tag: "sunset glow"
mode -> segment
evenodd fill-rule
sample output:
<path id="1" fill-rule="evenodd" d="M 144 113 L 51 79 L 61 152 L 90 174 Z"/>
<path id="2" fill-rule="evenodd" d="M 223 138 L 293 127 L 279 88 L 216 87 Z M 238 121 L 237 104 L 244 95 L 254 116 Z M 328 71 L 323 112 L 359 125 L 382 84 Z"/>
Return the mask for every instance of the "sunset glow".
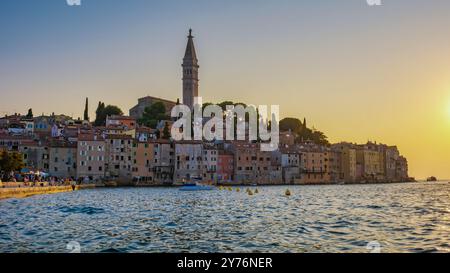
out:
<path id="1" fill-rule="evenodd" d="M 134 1 L 129 4 L 122 1 L 110 0 L 107 5 L 101 1 L 84 1 L 81 7 L 68 7 L 64 1 L 28 1 L 27 5 L 16 6 L 13 1 L 4 2 L 0 11 L 0 25 L 14 26 L 15 30 L 4 28 L 0 30 L 2 41 L 0 73 L 0 114 L 25 113 L 31 106 L 36 114 L 64 113 L 78 117 L 82 116 L 84 99 L 89 96 L 91 113 L 95 112 L 95 103 L 106 98 L 108 103 L 120 106 L 125 113 L 136 104 L 137 98 L 149 95 L 175 100 L 180 97 L 180 55 L 183 51 L 186 29 L 192 27 L 196 31 L 202 76 L 200 87 L 204 101 L 218 102 L 231 99 L 252 104 L 279 104 L 281 117 L 307 118 L 309 124 L 322 131 L 334 142 L 346 140 L 361 143 L 371 140 L 398 146 L 408 159 L 411 176 L 421 179 L 434 175 L 444 178 L 450 178 L 448 149 L 450 106 L 442 101 L 449 96 L 449 91 L 442 86 L 449 79 L 450 57 L 448 29 L 450 1 L 387 1 L 381 6 L 369 6 L 363 1 L 331 1 L 326 4 L 317 4 L 313 1 L 180 1 Z"/>
<path id="2" fill-rule="evenodd" d="M 280 272 L 282 266 L 291 269 L 315 268 L 356 269 L 350 255 L 361 261 L 364 254 L 387 258 L 390 253 L 418 253 L 430 258 L 433 253 L 450 253 L 450 1 L 396 0 L 106 0 L 5 0 L 0 6 L 0 254 L 7 254 L 12 266 L 26 264 L 58 269 L 54 264 L 87 266 L 75 256 L 103 267 L 120 265 L 185 272 Z M 435 258 L 431 264 L 414 255 L 411 260 L 395 259 L 402 268 L 433 265 L 443 268 Z M 54 255 L 75 252 L 83 255 Z M 340 255 L 325 256 L 320 253 L 335 253 Z"/>

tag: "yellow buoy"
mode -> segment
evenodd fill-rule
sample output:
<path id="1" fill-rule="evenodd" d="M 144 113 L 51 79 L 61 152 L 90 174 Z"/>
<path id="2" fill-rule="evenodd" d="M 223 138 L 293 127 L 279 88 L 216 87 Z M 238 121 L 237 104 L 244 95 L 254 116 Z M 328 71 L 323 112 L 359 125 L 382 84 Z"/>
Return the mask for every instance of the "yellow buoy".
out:
<path id="1" fill-rule="evenodd" d="M 251 190 L 248 190 L 248 195 L 251 195 L 249 196 L 253 195 L 253 192 Z"/>
<path id="2" fill-rule="evenodd" d="M 236 192 L 240 192 L 240 188 L 238 188 L 237 187 Z"/>
<path id="3" fill-rule="evenodd" d="M 258 189 L 256 187 L 255 192 L 256 194 L 259 193 Z"/>
<path id="4" fill-rule="evenodd" d="M 286 196 L 291 196 L 291 193 L 289 189 L 287 189 L 285 193 Z"/>

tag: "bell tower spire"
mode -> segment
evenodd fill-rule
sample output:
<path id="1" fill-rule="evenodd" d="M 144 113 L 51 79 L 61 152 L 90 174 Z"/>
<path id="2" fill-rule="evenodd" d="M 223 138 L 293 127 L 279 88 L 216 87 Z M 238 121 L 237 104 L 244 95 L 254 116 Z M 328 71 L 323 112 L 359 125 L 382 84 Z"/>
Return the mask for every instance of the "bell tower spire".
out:
<path id="1" fill-rule="evenodd" d="M 192 29 L 189 29 L 189 32 L 187 44 L 182 66 L 183 70 L 183 104 L 188 106 L 193 110 L 194 102 L 194 98 L 198 96 L 198 86 L 199 80 L 198 73 L 199 67 L 194 44 L 193 39 L 192 33 Z"/>

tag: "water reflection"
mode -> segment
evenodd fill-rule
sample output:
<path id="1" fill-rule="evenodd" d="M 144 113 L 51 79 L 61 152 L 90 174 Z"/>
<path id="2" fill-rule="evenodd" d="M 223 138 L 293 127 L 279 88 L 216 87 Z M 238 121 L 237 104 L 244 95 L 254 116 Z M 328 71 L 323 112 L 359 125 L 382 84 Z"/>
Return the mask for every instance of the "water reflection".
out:
<path id="1" fill-rule="evenodd" d="M 244 191 L 180 192 L 176 189 L 156 188 L 99 189 L 0 201 L 0 252 L 67 252 L 66 243 L 73 241 L 80 242 L 81 252 L 368 252 L 367 244 L 373 241 L 380 242 L 383 252 L 450 252 L 450 183 L 415 184 L 310 186 L 289 187 L 292 194 L 289 198 L 284 195 L 286 187 L 259 187 L 259 193 L 249 197 Z"/>

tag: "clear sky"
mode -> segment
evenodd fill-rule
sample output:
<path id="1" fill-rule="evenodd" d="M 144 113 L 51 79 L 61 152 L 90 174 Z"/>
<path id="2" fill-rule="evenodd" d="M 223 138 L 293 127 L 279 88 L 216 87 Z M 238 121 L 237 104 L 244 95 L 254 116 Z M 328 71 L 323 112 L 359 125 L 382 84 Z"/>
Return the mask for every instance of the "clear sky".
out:
<path id="1" fill-rule="evenodd" d="M 409 161 L 411 175 L 421 178 L 433 175 L 450 179 L 450 0 L 383 0 L 383 6 L 368 6 L 365 0 L 313 0 L 309 1 L 291 0 L 160 0 L 83 0 L 80 7 L 69 7 L 64 0 L 2 0 L 0 5 L 0 115 L 17 112 L 24 113 L 32 107 L 35 114 L 64 113 L 77 117 L 82 115 L 85 97 L 90 99 L 90 115 L 94 116 L 95 107 L 99 100 L 118 105 L 127 113 L 140 96 L 151 95 L 174 100 L 181 96 L 181 65 L 188 29 L 192 26 L 200 65 L 200 93 L 205 101 L 235 100 L 255 104 L 280 104 L 281 116 L 306 117 L 309 124 L 325 132 L 333 142 L 341 141 L 364 142 L 371 140 L 397 146 Z"/>

